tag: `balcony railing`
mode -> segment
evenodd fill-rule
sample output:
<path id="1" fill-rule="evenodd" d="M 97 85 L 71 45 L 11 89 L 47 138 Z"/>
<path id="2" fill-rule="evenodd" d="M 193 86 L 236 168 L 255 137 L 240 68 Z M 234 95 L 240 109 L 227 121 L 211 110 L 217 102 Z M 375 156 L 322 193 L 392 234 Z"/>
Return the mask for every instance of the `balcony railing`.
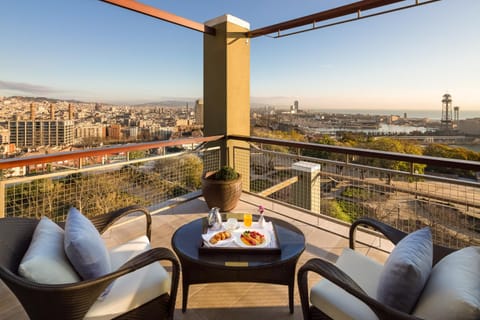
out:
<path id="1" fill-rule="evenodd" d="M 206 148 L 204 143 L 221 139 L 222 135 L 208 138 L 196 138 L 123 145 L 119 146 L 5 160 L 0 162 L 2 177 L 0 181 L 0 216 L 19 216 L 38 217 L 45 215 L 60 221 L 64 219 L 70 206 L 74 205 L 87 215 L 96 215 L 133 204 L 140 204 L 149 207 L 153 213 L 166 201 L 174 199 L 181 200 L 181 196 L 197 191 L 201 184 L 201 172 L 219 169 L 220 163 L 220 148 Z"/>
<path id="2" fill-rule="evenodd" d="M 480 170 L 480 162 L 428 157 L 370 150 L 242 136 L 228 136 L 229 140 L 246 142 L 250 145 L 233 147 L 233 158 L 229 162 L 245 177 L 244 190 L 303 210 L 307 215 L 323 217 L 348 223 L 361 216 L 371 216 L 409 232 L 422 226 L 430 226 L 434 232 L 434 242 L 451 247 L 461 247 L 480 244 L 480 184 L 474 177 Z M 220 147 L 208 148 L 208 143 L 220 140 L 223 136 L 133 144 L 0 161 L 0 216 L 38 216 L 45 215 L 61 221 L 71 205 L 75 205 L 88 215 L 94 215 L 134 203 L 148 206 L 153 213 L 169 202 L 182 201 L 182 196 L 189 194 L 200 195 L 201 176 L 203 172 L 218 169 L 222 161 Z"/>
<path id="3" fill-rule="evenodd" d="M 480 184 L 476 177 L 480 171 L 480 162 L 420 156 L 335 146 L 242 136 L 228 136 L 229 139 L 250 142 L 250 148 L 236 147 L 234 151 L 234 160 L 236 168 L 250 168 L 242 174 L 250 174 L 249 189 L 253 193 L 308 210 L 311 215 L 326 215 L 343 221 L 350 222 L 361 216 L 370 216 L 388 223 L 407 232 L 415 230 L 422 226 L 431 226 L 435 242 L 451 247 L 461 247 L 480 244 Z"/>

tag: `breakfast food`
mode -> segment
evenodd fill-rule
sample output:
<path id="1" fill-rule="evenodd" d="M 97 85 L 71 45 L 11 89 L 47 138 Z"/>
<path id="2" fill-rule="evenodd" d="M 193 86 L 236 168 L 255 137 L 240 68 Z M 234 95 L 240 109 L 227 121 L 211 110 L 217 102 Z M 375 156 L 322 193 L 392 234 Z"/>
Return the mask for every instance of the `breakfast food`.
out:
<path id="1" fill-rule="evenodd" d="M 240 238 L 243 243 L 249 246 L 257 246 L 262 244 L 266 241 L 264 235 L 256 231 L 245 230 L 241 235 Z"/>
<path id="2" fill-rule="evenodd" d="M 219 240 L 220 241 L 225 240 L 231 238 L 231 233 L 228 231 L 217 232 L 214 236 L 212 236 L 209 241 L 212 244 L 217 244 Z"/>

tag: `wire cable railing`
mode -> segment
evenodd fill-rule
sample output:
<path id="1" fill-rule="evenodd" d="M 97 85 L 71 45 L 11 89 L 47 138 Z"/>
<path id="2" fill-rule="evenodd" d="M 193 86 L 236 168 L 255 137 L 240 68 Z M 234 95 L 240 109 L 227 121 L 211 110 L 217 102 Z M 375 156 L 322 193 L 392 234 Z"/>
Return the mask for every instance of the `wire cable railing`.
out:
<path id="1" fill-rule="evenodd" d="M 243 136 L 228 136 L 229 140 L 249 143 L 242 146 L 234 146 L 230 163 L 245 178 L 244 191 L 303 210 L 309 215 L 350 223 L 360 216 L 370 216 L 409 232 L 425 225 L 433 229 L 435 242 L 451 247 L 460 247 L 480 244 L 480 183 L 474 176 L 480 172 L 480 162 L 430 157 L 372 150 Z M 0 187 L 0 216 L 24 216 L 37 217 L 45 215 L 57 220 L 63 220 L 70 206 L 76 206 L 88 215 L 95 215 L 131 204 L 146 205 L 153 212 L 160 209 L 164 203 L 179 200 L 185 195 L 193 193 L 200 195 L 201 177 L 204 172 L 217 170 L 228 159 L 221 159 L 222 147 L 209 147 L 208 143 L 222 141 L 223 136 L 127 145 L 91 150 L 0 161 L 1 174 Z"/>
<path id="2" fill-rule="evenodd" d="M 204 143 L 221 139 L 221 137 L 215 137 L 177 140 L 135 144 L 51 155 L 39 156 L 22 159 L 9 159 L 0 163 L 2 170 L 2 180 L 0 180 L 0 217 L 7 216 L 39 217 L 45 215 L 62 222 L 71 206 L 75 206 L 87 215 L 97 215 L 130 205 L 137 204 L 149 207 L 154 212 L 162 203 L 199 190 L 203 171 L 217 170 L 220 165 L 220 147 L 208 148 Z"/>
<path id="3" fill-rule="evenodd" d="M 452 247 L 461 247 L 480 244 L 480 184 L 475 174 L 480 171 L 480 162 L 429 157 L 371 150 L 253 137 L 229 136 L 230 139 L 250 142 L 250 148 L 236 147 L 234 151 L 235 166 L 241 168 L 250 167 L 250 183 L 247 188 L 252 193 L 306 210 L 312 215 L 327 216 L 346 222 L 352 222 L 359 217 L 368 216 L 388 223 L 409 233 L 423 226 L 430 226 L 434 232 L 434 239 L 437 243 Z M 443 169 L 451 174 L 439 173 L 439 168 Z"/>

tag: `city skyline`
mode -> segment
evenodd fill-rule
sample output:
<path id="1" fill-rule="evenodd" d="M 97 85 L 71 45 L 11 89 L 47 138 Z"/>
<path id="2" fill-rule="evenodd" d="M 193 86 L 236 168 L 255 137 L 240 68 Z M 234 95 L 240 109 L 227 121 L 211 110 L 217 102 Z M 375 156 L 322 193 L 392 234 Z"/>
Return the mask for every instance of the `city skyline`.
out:
<path id="1" fill-rule="evenodd" d="M 480 8 L 480 2 L 473 0 L 444 0 L 432 4 L 280 39 L 265 37 L 256 38 L 251 40 L 251 91 L 252 103 L 288 105 L 299 99 L 304 108 L 405 109 L 439 109 L 441 96 L 447 92 L 452 95 L 454 105 L 460 106 L 461 110 L 474 110 L 480 106 L 480 98 L 478 94 L 480 65 L 480 45 L 476 39 L 480 26 L 475 16 Z M 29 0 L 0 4 L 1 11 L 10 13 L 0 20 L 2 47 L 0 51 L 0 96 L 23 95 L 117 103 L 138 103 L 181 98 L 195 99 L 203 96 L 203 35 L 199 33 L 97 1 L 77 2 L 73 3 L 53 0 L 43 4 Z M 249 22 L 252 29 L 343 5 L 352 1 L 331 1 L 324 3 L 285 1 L 280 4 L 270 0 L 259 3 L 244 0 L 241 4 L 212 1 L 205 3 L 189 3 L 185 1 L 170 1 L 163 3 L 149 1 L 145 3 L 200 22 L 228 13 Z"/>

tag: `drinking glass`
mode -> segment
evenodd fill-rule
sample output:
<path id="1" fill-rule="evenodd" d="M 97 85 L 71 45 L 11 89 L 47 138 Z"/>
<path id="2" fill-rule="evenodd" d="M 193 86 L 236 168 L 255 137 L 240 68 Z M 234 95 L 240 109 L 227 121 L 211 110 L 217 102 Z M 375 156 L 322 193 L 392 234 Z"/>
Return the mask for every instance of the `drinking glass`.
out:
<path id="1" fill-rule="evenodd" d="M 238 222 L 236 218 L 229 218 L 225 224 L 225 226 L 226 230 L 231 232 L 235 230 L 237 227 Z"/>
<path id="2" fill-rule="evenodd" d="M 245 227 L 251 227 L 252 223 L 252 214 L 250 213 L 244 213 L 243 218 Z"/>

